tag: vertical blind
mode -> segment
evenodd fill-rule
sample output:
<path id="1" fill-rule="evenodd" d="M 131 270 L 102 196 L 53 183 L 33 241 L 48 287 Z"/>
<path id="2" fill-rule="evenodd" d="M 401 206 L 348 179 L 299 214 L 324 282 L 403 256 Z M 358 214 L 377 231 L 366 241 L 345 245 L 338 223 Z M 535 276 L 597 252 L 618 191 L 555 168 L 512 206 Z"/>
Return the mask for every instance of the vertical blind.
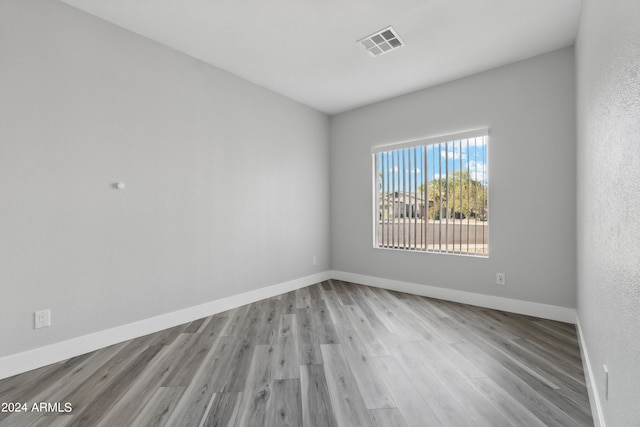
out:
<path id="1" fill-rule="evenodd" d="M 405 250 L 483 256 L 488 256 L 488 147 L 488 128 L 473 131 L 404 143 L 372 148 L 374 176 L 374 247 Z"/>

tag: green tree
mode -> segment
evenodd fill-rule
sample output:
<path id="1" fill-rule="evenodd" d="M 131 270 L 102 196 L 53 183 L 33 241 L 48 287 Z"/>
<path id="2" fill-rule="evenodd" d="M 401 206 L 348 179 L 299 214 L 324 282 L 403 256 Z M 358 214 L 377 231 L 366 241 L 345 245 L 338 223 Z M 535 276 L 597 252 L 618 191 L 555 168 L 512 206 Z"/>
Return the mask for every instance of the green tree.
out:
<path id="1" fill-rule="evenodd" d="M 468 171 L 464 170 L 454 172 L 449 174 L 448 179 L 442 178 L 431 180 L 428 184 L 428 199 L 433 202 L 433 207 L 430 212 L 429 218 L 434 219 L 440 219 L 442 215 L 447 215 L 451 216 L 455 213 L 460 213 L 468 217 L 486 215 L 487 209 L 487 187 L 482 182 L 471 179 Z"/>

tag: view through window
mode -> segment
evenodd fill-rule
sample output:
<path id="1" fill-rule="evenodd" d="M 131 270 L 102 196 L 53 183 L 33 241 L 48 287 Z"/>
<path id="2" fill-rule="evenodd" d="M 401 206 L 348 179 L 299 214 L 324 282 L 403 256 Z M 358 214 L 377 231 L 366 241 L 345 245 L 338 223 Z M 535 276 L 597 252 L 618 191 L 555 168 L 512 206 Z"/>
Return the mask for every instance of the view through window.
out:
<path id="1" fill-rule="evenodd" d="M 474 131 L 405 143 L 372 148 L 374 175 L 374 247 L 382 248 L 480 256 L 488 256 L 489 219 L 488 196 L 488 129 Z"/>

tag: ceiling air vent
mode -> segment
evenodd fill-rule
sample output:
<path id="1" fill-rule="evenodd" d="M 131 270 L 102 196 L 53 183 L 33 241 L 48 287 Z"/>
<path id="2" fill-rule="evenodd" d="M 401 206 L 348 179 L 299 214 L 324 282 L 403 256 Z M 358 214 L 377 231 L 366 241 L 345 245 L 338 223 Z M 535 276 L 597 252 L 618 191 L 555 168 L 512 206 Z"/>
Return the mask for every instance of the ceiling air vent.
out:
<path id="1" fill-rule="evenodd" d="M 390 26 L 371 35 L 357 41 L 373 56 L 378 56 L 405 45 L 404 43 L 400 38 L 392 27 Z"/>

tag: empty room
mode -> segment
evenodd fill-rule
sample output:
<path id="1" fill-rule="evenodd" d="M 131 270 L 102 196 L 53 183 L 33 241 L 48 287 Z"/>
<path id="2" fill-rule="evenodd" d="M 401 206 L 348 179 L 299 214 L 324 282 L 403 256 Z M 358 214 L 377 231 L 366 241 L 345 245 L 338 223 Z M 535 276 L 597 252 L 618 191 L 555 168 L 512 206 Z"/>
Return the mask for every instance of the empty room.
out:
<path id="1" fill-rule="evenodd" d="M 193 0 L 0 0 L 0 426 L 557 426 L 640 427 L 640 224 L 635 221 L 640 208 L 640 3 L 636 0 L 405 0 L 395 1 Z"/>

